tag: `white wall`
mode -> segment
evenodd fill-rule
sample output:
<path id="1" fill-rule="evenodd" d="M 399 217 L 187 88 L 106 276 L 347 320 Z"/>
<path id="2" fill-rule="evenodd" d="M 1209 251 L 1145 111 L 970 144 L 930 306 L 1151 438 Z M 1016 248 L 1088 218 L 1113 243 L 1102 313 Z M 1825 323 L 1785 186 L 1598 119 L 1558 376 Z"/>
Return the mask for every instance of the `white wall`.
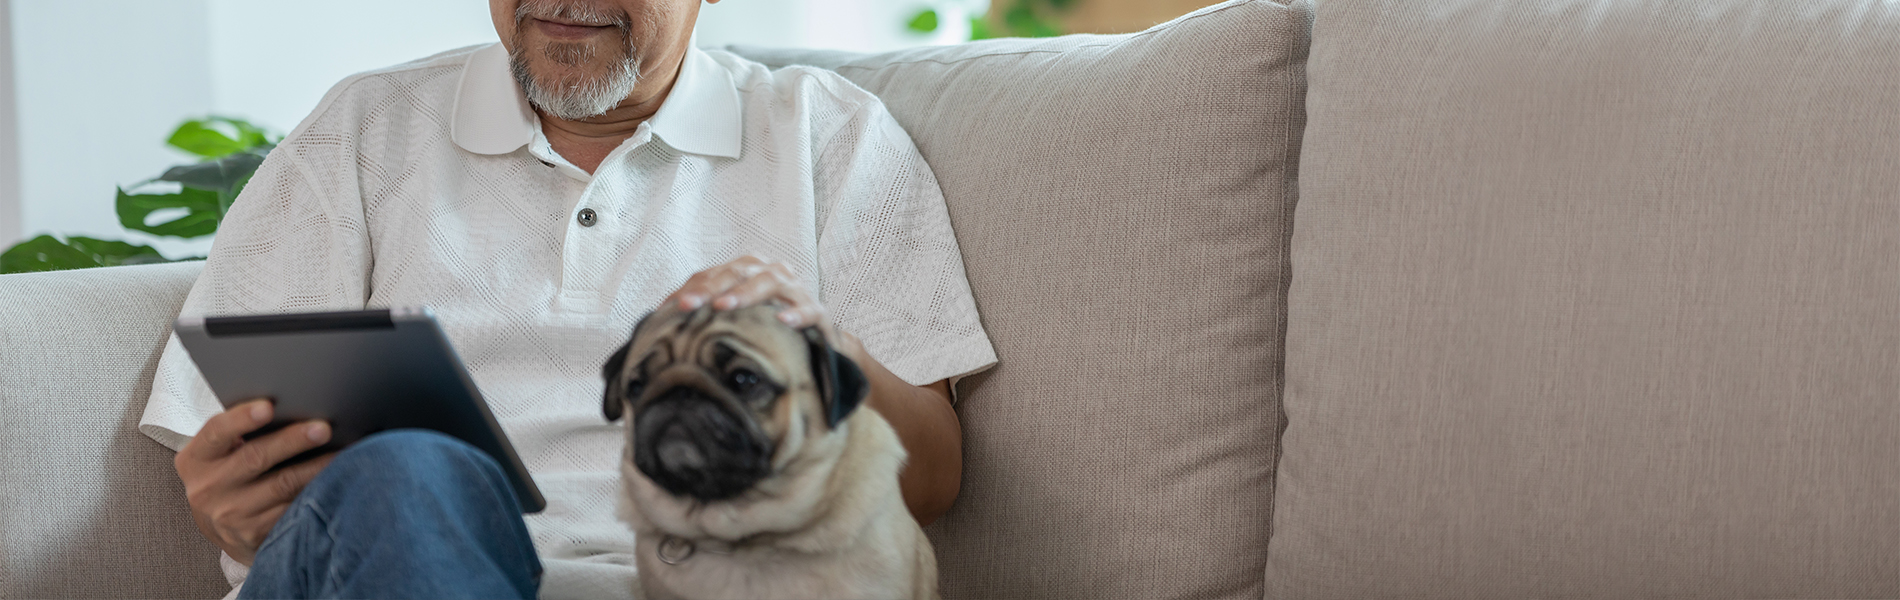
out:
<path id="1" fill-rule="evenodd" d="M 866 52 L 876 52 L 927 44 L 955 43 L 967 40 L 969 35 L 968 17 L 987 8 L 989 0 L 722 0 L 716 4 L 701 7 L 698 44 L 708 48 L 736 44 L 760 46 L 827 48 Z M 904 28 L 911 18 L 926 8 L 938 9 L 942 26 L 935 34 L 923 35 L 910 32 Z"/>
<path id="2" fill-rule="evenodd" d="M 207 112 L 213 105 L 208 59 L 208 20 L 204 0 L 11 0 L 11 26 L 18 130 L 21 233 L 28 236 L 54 232 L 110 238 L 125 237 L 114 215 L 114 185 L 135 183 L 157 175 L 183 158 L 162 144 L 181 117 Z"/>
<path id="3" fill-rule="evenodd" d="M 15 103 L 12 42 L 10 0 L 0 0 L 0 244 L 5 244 L 19 238 L 21 234 L 20 226 L 19 169 L 17 118 Z"/>
<path id="4" fill-rule="evenodd" d="M 293 129 L 316 105 L 333 84 L 354 73 L 385 67 L 467 45 L 491 43 L 497 39 L 485 2 L 470 0 L 210 0 L 210 68 L 213 78 L 215 109 L 221 113 L 251 119 L 282 133 Z"/>
<path id="5" fill-rule="evenodd" d="M 7 119 L 5 100 L 0 98 L 0 247 L 40 233 L 74 234 L 151 243 L 170 256 L 203 254 L 209 243 L 157 239 L 121 229 L 114 214 L 114 186 L 136 184 L 190 158 L 162 146 L 167 135 L 183 119 L 215 114 L 243 117 L 283 134 L 296 126 L 334 83 L 351 74 L 496 39 L 485 1 L 459 0 L 0 0 L 0 11 L 11 17 L 11 59 L 13 94 L 5 93 L 6 70 L 0 66 L 0 94 L 17 100 L 17 118 Z M 987 6 L 987 0 L 725 0 L 702 8 L 699 42 L 703 47 L 739 44 L 877 51 L 928 43 L 949 43 L 968 38 L 964 13 Z M 903 26 L 912 15 L 932 4 L 945 14 L 945 28 L 933 36 L 910 34 Z M 18 141 L 18 159 L 7 159 L 8 140 Z M 18 186 L 17 209 L 8 200 L 13 184 Z M 17 136 L 7 135 L 7 123 L 18 123 Z M 18 167 L 17 182 L 7 168 Z"/>

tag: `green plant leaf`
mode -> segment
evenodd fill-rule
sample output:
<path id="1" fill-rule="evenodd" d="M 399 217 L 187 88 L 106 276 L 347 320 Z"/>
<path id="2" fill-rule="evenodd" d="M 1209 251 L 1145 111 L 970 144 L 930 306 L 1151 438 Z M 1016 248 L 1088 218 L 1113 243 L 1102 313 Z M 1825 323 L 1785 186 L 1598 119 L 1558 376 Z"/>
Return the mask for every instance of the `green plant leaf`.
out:
<path id="1" fill-rule="evenodd" d="M 1040 16 L 1031 2 L 1024 0 L 1009 7 L 1003 14 L 1003 23 L 1011 35 L 1022 37 L 1053 37 L 1062 35 L 1062 31 L 1052 23 Z"/>
<path id="2" fill-rule="evenodd" d="M 229 190 L 222 190 L 218 192 L 219 214 L 220 223 L 222 216 L 229 213 L 231 207 L 242 190 L 249 182 L 253 175 L 247 174 L 240 180 Z"/>
<path id="3" fill-rule="evenodd" d="M 121 265 L 170 262 L 152 247 L 123 242 L 75 236 L 63 241 L 48 235 L 42 235 L 15 245 L 0 255 L 0 274 L 51 271 Z"/>
<path id="4" fill-rule="evenodd" d="M 169 145 L 207 159 L 221 158 L 273 143 L 271 136 L 261 128 L 243 120 L 214 116 L 203 119 L 189 120 L 179 126 L 167 141 Z"/>
<path id="5" fill-rule="evenodd" d="M 265 130 L 246 121 L 235 119 L 223 119 L 221 120 L 234 126 L 240 135 L 237 141 L 247 150 L 253 150 L 261 146 L 274 145 L 277 140 L 271 137 Z"/>
<path id="6" fill-rule="evenodd" d="M 1002 37 L 1052 37 L 1065 34 L 1058 21 L 1051 14 L 1068 11 L 1076 5 L 1076 0 L 994 0 L 991 10 L 1001 18 L 993 20 L 981 17 L 972 20 L 972 40 L 987 39 Z"/>
<path id="7" fill-rule="evenodd" d="M 988 20 L 983 17 L 974 17 L 970 19 L 971 25 L 971 34 L 970 39 L 973 41 L 977 40 L 992 39 L 997 37 L 992 29 Z"/>
<path id="8" fill-rule="evenodd" d="M 180 126 L 167 141 L 167 144 L 184 151 L 207 158 L 217 158 L 240 152 L 244 149 L 238 141 L 210 127 L 203 121 L 188 121 Z"/>
<path id="9" fill-rule="evenodd" d="M 222 158 L 197 164 L 178 166 L 167 171 L 155 180 L 175 182 L 186 187 L 215 192 L 220 196 L 219 215 L 227 211 L 230 204 L 242 187 L 253 175 L 265 158 L 265 154 L 274 147 L 268 144 Z"/>
<path id="10" fill-rule="evenodd" d="M 916 33 L 927 34 L 937 31 L 939 27 L 939 14 L 933 9 L 925 9 L 910 20 L 907 24 L 907 28 L 911 31 Z"/>
<path id="11" fill-rule="evenodd" d="M 121 225 L 128 229 L 146 232 L 156 235 L 194 238 L 214 234 L 227 202 L 222 202 L 218 192 L 184 186 L 177 194 L 130 194 L 121 188 L 118 192 L 116 207 Z M 177 208 L 187 209 L 183 216 L 160 223 L 148 225 L 146 220 L 154 211 Z"/>

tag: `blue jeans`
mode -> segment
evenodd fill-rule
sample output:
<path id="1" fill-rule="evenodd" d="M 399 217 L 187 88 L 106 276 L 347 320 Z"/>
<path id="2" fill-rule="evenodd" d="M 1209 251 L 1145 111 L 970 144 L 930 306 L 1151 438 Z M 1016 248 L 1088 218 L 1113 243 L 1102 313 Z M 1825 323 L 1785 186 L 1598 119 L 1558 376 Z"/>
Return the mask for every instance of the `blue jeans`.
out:
<path id="1" fill-rule="evenodd" d="M 522 518 L 520 504 L 500 467 L 490 456 L 463 442 L 433 431 L 396 430 L 367 437 L 344 450 L 306 487 L 279 520 L 258 551 L 239 598 L 535 598 L 542 570 Z"/>

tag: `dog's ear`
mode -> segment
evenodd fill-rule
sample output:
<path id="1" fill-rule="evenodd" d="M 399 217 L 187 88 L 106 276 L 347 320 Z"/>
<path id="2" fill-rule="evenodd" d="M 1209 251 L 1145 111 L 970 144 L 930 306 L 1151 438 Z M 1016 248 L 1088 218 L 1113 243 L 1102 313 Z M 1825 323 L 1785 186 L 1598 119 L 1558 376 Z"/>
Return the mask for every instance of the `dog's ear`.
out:
<path id="1" fill-rule="evenodd" d="M 818 327 L 812 326 L 801 330 L 808 343 L 811 364 L 819 398 L 825 411 L 828 428 L 834 428 L 854 411 L 869 394 L 868 382 L 856 362 L 836 351 L 828 342 Z"/>
<path id="2" fill-rule="evenodd" d="M 603 414 L 609 422 L 617 421 L 623 414 L 624 404 L 633 399 L 622 396 L 617 392 L 624 392 L 626 388 L 621 376 L 630 353 L 633 341 L 638 338 L 641 330 L 657 311 L 653 311 L 642 317 L 636 324 L 627 342 L 608 358 L 603 366 L 603 377 L 605 384 L 603 395 Z"/>
<path id="3" fill-rule="evenodd" d="M 631 339 L 608 358 L 603 366 L 603 377 L 605 381 L 605 387 L 603 393 L 603 412 L 606 419 L 610 422 L 616 421 L 622 416 L 626 400 L 619 393 L 622 388 L 621 375 L 631 347 Z"/>

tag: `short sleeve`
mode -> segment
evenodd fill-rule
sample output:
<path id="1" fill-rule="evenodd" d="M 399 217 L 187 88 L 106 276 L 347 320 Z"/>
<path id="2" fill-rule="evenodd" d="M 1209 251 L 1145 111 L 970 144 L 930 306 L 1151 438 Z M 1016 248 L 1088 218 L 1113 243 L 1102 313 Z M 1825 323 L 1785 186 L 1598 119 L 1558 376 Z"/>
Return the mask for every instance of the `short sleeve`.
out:
<path id="1" fill-rule="evenodd" d="M 867 352 L 900 378 L 919 386 L 972 374 L 996 364 L 996 356 L 980 320 L 942 194 L 934 175 L 906 133 L 880 102 L 862 105 L 823 145 L 815 166 L 821 299 L 839 327 L 862 340 Z"/>
<path id="2" fill-rule="evenodd" d="M 323 142 L 323 136 L 301 131 L 272 152 L 222 220 L 204 269 L 185 299 L 180 315 L 206 316 L 360 309 L 364 306 L 370 258 L 359 195 L 349 172 L 353 162 L 337 160 L 338 144 Z M 176 451 L 210 418 L 223 410 L 174 334 L 161 354 L 150 398 L 139 424 L 140 431 Z"/>

